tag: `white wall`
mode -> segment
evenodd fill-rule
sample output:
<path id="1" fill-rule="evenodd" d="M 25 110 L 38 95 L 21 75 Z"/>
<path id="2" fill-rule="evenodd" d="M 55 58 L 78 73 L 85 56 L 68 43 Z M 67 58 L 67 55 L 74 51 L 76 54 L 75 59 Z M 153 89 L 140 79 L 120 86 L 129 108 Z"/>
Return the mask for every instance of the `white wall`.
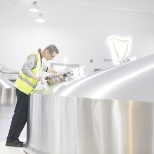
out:
<path id="1" fill-rule="evenodd" d="M 0 28 L 0 50 L 0 65 L 10 68 L 19 68 L 23 62 L 24 58 L 30 51 L 35 50 L 39 48 L 43 48 L 50 43 L 54 43 L 59 49 L 60 53 L 53 62 L 57 62 L 61 63 L 64 57 L 68 57 L 68 63 L 80 64 L 86 66 L 87 72 L 91 72 L 95 68 L 107 68 L 115 65 L 111 62 L 105 62 L 104 59 L 111 59 L 111 54 L 107 42 L 107 38 L 112 35 L 118 35 L 124 37 L 128 36 L 132 38 L 132 44 L 131 48 L 130 57 L 135 56 L 138 58 L 150 54 L 154 54 L 154 14 L 147 13 L 141 12 L 129 11 L 114 9 L 108 9 L 100 7 L 89 7 L 77 5 L 68 5 L 62 8 L 46 13 L 46 22 L 40 24 L 35 22 L 32 17 L 24 12 L 0 3 L 0 17 L 1 21 Z M 90 63 L 90 59 L 94 59 L 94 63 Z"/>

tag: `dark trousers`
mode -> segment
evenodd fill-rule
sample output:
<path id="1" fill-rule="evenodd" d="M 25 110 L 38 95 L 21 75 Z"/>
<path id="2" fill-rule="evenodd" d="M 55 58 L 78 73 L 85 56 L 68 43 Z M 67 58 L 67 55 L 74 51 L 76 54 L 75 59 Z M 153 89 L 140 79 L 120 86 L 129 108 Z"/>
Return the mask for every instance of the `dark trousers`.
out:
<path id="1" fill-rule="evenodd" d="M 17 89 L 16 88 L 17 103 L 14 111 L 14 115 L 13 115 L 11 124 L 9 132 L 7 139 L 8 142 L 12 142 L 13 141 L 18 140 L 19 137 L 27 121 L 28 105 L 29 99 L 29 95 L 26 94 L 22 92 Z"/>

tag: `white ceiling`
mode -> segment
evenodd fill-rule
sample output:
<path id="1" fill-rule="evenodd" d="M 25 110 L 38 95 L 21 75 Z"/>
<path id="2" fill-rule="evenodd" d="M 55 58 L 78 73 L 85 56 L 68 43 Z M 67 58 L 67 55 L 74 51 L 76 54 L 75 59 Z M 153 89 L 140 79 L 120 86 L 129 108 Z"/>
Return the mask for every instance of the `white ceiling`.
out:
<path id="1" fill-rule="evenodd" d="M 81 15 L 82 17 L 82 11 L 83 9 L 85 13 L 87 9 L 91 16 L 93 12 L 93 11 L 97 9 L 106 8 L 122 10 L 138 11 L 141 12 L 154 13 L 154 0 L 37 0 L 37 3 L 40 10 L 46 20 L 51 22 L 51 25 L 55 20 L 55 23 L 59 22 L 64 24 L 64 20 L 68 20 L 71 18 L 70 22 L 71 21 L 76 19 L 74 18 L 80 18 Z M 24 13 L 25 14 L 24 19 L 27 18 L 27 20 L 37 19 L 36 18 L 38 14 L 29 12 L 28 10 L 32 4 L 33 1 L 36 1 L 34 0 L 0 0 L 0 5 L 1 17 L 6 16 L 4 17 L 8 16 L 10 20 L 14 10 L 16 13 L 16 18 L 18 17 L 20 18 L 23 14 Z M 5 21 L 8 18 L 4 19 L 6 18 L 2 19 Z M 15 22 L 16 21 L 9 21 L 11 22 Z M 28 18 L 31 16 L 33 18 Z M 90 13 L 89 11 L 90 9 L 91 11 Z M 20 13 L 21 11 L 21 15 L 20 17 Z M 18 19 L 15 20 L 18 21 Z"/>
<path id="2" fill-rule="evenodd" d="M 72 5 L 88 7 L 99 7 L 106 8 L 123 9 L 137 11 L 147 12 L 151 12 L 154 13 L 154 0 L 128 0 L 130 1 L 122 0 L 37 0 L 38 6 L 42 13 L 45 12 L 49 12 L 55 10 L 61 9 L 62 7 L 66 7 Z M 31 5 L 34 0 L 0 0 L 0 2 L 13 7 L 22 11 L 24 11 L 28 13 L 28 9 Z"/>

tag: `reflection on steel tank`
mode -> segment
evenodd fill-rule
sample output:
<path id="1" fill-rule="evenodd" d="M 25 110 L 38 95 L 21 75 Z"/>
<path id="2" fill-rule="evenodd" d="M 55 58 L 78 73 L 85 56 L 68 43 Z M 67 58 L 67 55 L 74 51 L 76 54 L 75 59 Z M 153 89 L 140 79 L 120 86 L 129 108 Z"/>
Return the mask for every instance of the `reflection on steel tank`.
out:
<path id="1" fill-rule="evenodd" d="M 153 87 L 154 79 L 154 55 L 150 55 L 131 62 L 122 64 L 109 69 L 98 71 L 78 79 L 69 81 L 62 84 L 55 89 L 54 86 L 50 89 L 48 93 L 43 94 L 43 92 L 31 94 L 29 105 L 27 137 L 27 140 L 24 149 L 25 152 L 29 154 L 106 154 L 154 154 L 154 128 L 154 85 Z M 50 92 L 52 88 L 53 93 Z"/>
<path id="2" fill-rule="evenodd" d="M 5 79 L 2 77 L 0 77 L 0 105 L 14 105 L 16 102 L 16 98 L 14 84 L 13 82 L 8 80 L 9 79 Z"/>
<path id="3" fill-rule="evenodd" d="M 152 102 L 154 101 L 154 85 L 153 87 L 154 79 L 154 55 L 151 55 L 144 57 L 137 60 L 113 67 L 109 69 L 103 70 L 105 71 L 101 70 L 77 80 L 71 82 L 66 84 L 59 88 L 55 94 L 56 95 L 65 96 L 81 97 L 85 98 L 98 99 L 104 99 L 133 100 L 139 100 L 143 101 Z"/>

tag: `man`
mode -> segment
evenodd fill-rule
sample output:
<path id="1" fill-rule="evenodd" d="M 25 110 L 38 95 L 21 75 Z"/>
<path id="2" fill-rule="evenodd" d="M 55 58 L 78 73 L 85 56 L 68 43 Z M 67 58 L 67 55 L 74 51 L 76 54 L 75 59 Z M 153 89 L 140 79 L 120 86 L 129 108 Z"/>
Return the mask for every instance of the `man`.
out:
<path id="1" fill-rule="evenodd" d="M 19 139 L 19 137 L 27 121 L 28 104 L 29 98 L 29 94 L 34 90 L 36 86 L 38 81 L 41 80 L 41 70 L 51 73 L 56 73 L 56 71 L 52 70 L 52 69 L 45 66 L 42 66 L 42 58 L 44 58 L 47 60 L 52 60 L 59 52 L 56 46 L 54 45 L 49 45 L 43 50 L 39 49 L 38 51 L 30 53 L 27 58 L 25 63 L 23 65 L 21 70 L 15 83 L 17 99 L 17 103 L 14 111 L 14 115 L 13 115 L 11 124 L 6 143 L 6 146 L 22 147 L 23 145 L 23 141 L 22 143 Z"/>

